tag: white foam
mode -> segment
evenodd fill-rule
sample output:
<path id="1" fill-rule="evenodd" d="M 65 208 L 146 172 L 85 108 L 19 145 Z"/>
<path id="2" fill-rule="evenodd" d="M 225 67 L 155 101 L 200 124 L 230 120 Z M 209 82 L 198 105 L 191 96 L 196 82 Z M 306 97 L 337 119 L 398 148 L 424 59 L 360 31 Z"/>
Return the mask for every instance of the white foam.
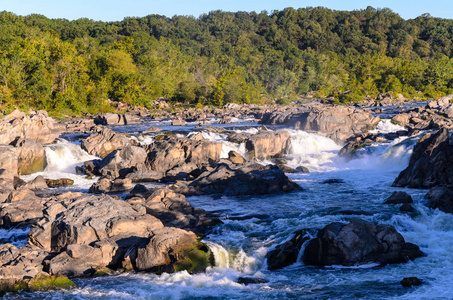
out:
<path id="1" fill-rule="evenodd" d="M 406 129 L 406 128 L 402 126 L 395 124 L 392 123 L 391 119 L 382 119 L 374 130 L 369 131 L 369 133 L 376 134 L 382 133 L 381 134 L 407 130 Z"/>

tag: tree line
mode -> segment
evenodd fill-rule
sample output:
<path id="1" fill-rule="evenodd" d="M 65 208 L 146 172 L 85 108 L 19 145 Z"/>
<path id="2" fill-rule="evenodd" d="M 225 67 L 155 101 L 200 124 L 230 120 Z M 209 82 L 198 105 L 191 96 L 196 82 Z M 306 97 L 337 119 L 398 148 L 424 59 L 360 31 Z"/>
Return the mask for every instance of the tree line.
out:
<path id="1" fill-rule="evenodd" d="M 111 110 L 106 98 L 134 105 L 150 107 L 152 100 L 161 97 L 191 105 L 223 105 L 227 103 L 261 103 L 267 99 L 290 100 L 309 91 L 318 97 L 331 96 L 339 102 L 357 101 L 366 96 L 374 97 L 380 93 L 402 94 L 407 97 L 434 98 L 453 92 L 453 20 L 436 18 L 426 14 L 411 20 L 405 20 L 391 10 L 371 8 L 352 11 L 334 11 L 321 6 L 268 12 L 233 12 L 213 11 L 198 17 L 186 16 L 167 17 L 158 15 L 126 19 L 116 22 L 105 22 L 82 19 L 71 21 L 63 19 L 49 19 L 41 15 L 20 16 L 7 12 L 0 12 L 0 108 L 29 107 L 70 114 Z"/>

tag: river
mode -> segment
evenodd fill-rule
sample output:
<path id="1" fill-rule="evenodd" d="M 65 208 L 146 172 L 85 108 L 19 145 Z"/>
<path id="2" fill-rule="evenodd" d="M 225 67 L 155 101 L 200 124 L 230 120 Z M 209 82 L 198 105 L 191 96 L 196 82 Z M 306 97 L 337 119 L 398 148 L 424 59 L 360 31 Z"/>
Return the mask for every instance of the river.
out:
<path id="1" fill-rule="evenodd" d="M 185 271 L 172 274 L 124 273 L 106 277 L 75 279 L 78 289 L 33 293 L 24 292 L 6 295 L 7 299 L 347 299 L 354 298 L 377 299 L 399 299 L 452 298 L 453 286 L 449 284 L 453 278 L 453 215 L 429 209 L 424 198 L 426 190 L 395 188 L 391 187 L 392 182 L 407 165 L 418 136 L 400 138 L 391 142 L 372 144 L 363 149 L 361 158 L 347 162 L 336 154 L 342 146 L 329 139 L 315 134 L 301 131 L 290 130 L 291 141 L 286 160 L 289 167 L 304 165 L 311 173 L 286 174 L 304 189 L 299 192 L 268 196 L 251 196 L 214 198 L 209 196 L 199 196 L 186 198 L 192 205 L 215 213 L 224 223 L 212 229 L 203 240 L 214 253 L 216 264 L 204 273 L 192 275 Z M 300 262 L 277 271 L 268 271 L 266 264 L 266 254 L 279 244 L 291 238 L 294 231 L 304 228 L 319 229 L 332 222 L 347 222 L 357 217 L 370 221 L 393 225 L 404 237 L 407 242 L 417 244 L 426 256 L 407 263 L 379 267 L 375 263 L 350 267 L 335 266 L 322 268 L 307 266 Z M 22 177 L 27 181 L 41 174 L 48 178 L 68 177 L 75 180 L 74 186 L 43 192 L 61 192 L 70 190 L 86 192 L 96 179 L 87 179 L 75 172 L 75 166 L 93 158 L 80 148 L 79 136 L 63 136 L 56 145 L 45 146 L 49 165 L 43 172 Z M 128 133 L 140 143 L 152 143 L 153 135 L 143 136 L 140 132 L 151 126 L 175 131 L 182 135 L 192 134 L 194 125 L 174 128 L 165 123 L 155 122 L 133 126 L 117 126 L 115 130 Z M 400 212 L 398 205 L 383 205 L 384 201 L 395 191 L 399 190 L 408 192 L 413 198 L 416 212 L 411 214 Z M 19 246 L 25 244 L 28 228 L 0 229 L 0 239 Z M 204 132 L 204 138 L 224 142 L 223 157 L 232 149 L 244 154 L 245 147 L 227 142 L 224 135 Z M 258 125 L 250 120 L 232 125 L 223 125 L 239 131 L 256 132 Z M 399 282 L 404 278 L 413 276 L 420 278 L 425 284 L 414 288 L 403 288 Z M 238 284 L 237 280 L 241 275 L 266 279 L 269 283 L 246 285 Z M 386 120 L 382 120 L 376 132 L 392 132 L 402 129 Z M 335 183 L 325 183 L 329 179 L 336 179 Z"/>

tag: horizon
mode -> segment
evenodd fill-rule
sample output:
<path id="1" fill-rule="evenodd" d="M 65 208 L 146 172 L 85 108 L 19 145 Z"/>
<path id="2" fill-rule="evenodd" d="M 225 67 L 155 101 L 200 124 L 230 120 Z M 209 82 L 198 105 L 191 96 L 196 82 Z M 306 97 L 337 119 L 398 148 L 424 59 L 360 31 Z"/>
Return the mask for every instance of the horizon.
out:
<path id="1" fill-rule="evenodd" d="M 221 4 L 204 2 L 207 0 L 199 0 L 189 7 L 190 3 L 183 3 L 179 0 L 172 0 L 163 4 L 158 4 L 153 7 L 148 7 L 154 3 L 147 3 L 143 0 L 132 0 L 128 3 L 137 4 L 124 7 L 125 3 L 117 0 L 109 1 L 110 5 L 104 5 L 106 1 L 102 0 L 94 3 L 83 0 L 76 3 L 69 3 L 65 1 L 46 0 L 36 3 L 30 0 L 20 0 L 13 3 L 0 0 L 0 11 L 6 11 L 19 16 L 42 15 L 50 19 L 65 19 L 71 21 L 82 19 L 89 19 L 95 21 L 112 22 L 121 21 L 127 18 L 139 18 L 151 15 L 159 15 L 171 18 L 175 16 L 182 16 L 198 18 L 213 11 L 234 12 L 243 11 L 249 13 L 266 11 L 270 14 L 274 11 L 279 11 L 291 7 L 295 9 L 311 7 L 323 7 L 336 11 L 348 11 L 363 10 L 370 6 L 376 9 L 388 8 L 405 20 L 414 19 L 425 14 L 438 18 L 452 19 L 448 12 L 453 10 L 453 4 L 440 1 L 431 2 L 429 5 L 420 1 L 412 2 L 410 7 L 405 7 L 404 1 L 397 3 L 389 1 L 369 1 L 365 4 L 355 0 L 347 3 L 335 3 L 331 0 L 317 1 L 306 1 L 302 2 L 290 0 L 283 1 L 279 4 L 271 3 L 271 1 L 240 1 L 235 0 Z"/>

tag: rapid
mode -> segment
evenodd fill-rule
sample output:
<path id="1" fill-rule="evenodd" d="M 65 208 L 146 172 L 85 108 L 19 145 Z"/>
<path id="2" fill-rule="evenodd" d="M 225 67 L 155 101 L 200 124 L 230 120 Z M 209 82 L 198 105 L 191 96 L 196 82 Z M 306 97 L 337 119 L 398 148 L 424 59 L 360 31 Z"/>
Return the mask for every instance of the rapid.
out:
<path id="1" fill-rule="evenodd" d="M 228 197 L 194 196 L 186 198 L 192 205 L 212 212 L 224 222 L 214 227 L 203 239 L 213 253 L 216 264 L 204 273 L 191 275 L 185 271 L 170 274 L 126 273 L 96 278 L 81 278 L 73 280 L 79 287 L 75 289 L 34 293 L 23 292 L 7 296 L 11 299 L 345 299 L 356 298 L 375 299 L 379 298 L 400 299 L 449 298 L 453 292 L 453 285 L 448 284 L 453 278 L 453 215 L 428 208 L 424 190 L 390 187 L 393 181 L 408 164 L 412 150 L 419 136 L 398 138 L 393 141 L 369 144 L 360 151 L 358 158 L 348 161 L 336 155 L 343 146 L 328 138 L 312 133 L 288 129 L 291 141 L 285 157 L 286 165 L 293 168 L 303 166 L 309 169 L 309 173 L 286 174 L 302 187 L 303 191 L 277 195 Z M 407 263 L 379 267 L 375 263 L 350 267 L 335 266 L 322 268 L 307 266 L 300 262 L 276 271 L 267 271 L 266 254 L 278 245 L 292 237 L 292 233 L 303 228 L 319 229 L 332 222 L 347 222 L 357 217 L 370 221 L 393 225 L 404 237 L 406 241 L 418 245 L 426 256 Z M 75 167 L 93 158 L 80 148 L 78 140 L 60 139 L 57 144 L 46 146 L 48 165 L 43 172 L 21 177 L 25 180 L 30 180 L 40 174 L 48 178 L 72 178 L 75 182 L 73 186 L 57 189 L 48 189 L 49 194 L 68 190 L 86 192 L 96 178 L 88 179 L 76 172 Z M 416 212 L 411 214 L 400 212 L 398 206 L 382 204 L 393 191 L 406 191 L 413 197 Z M 227 157 L 230 150 L 245 154 L 245 144 L 237 144 L 226 141 L 226 135 L 203 131 L 203 138 L 223 142 L 222 157 Z M 0 241 L 10 241 L 17 246 L 24 245 L 28 229 L 13 228 L 8 230 L 0 228 Z M 154 135 L 139 134 L 146 126 L 119 127 L 115 130 L 129 133 L 132 138 L 144 143 L 151 143 Z M 415 276 L 425 281 L 422 286 L 414 288 L 404 288 L 399 283 L 403 278 Z M 391 124 L 389 120 L 382 120 L 375 132 L 386 133 L 398 131 L 401 127 Z M 233 129 L 238 132 L 257 133 L 256 123 L 236 123 Z M 236 283 L 240 276 L 263 278 L 268 283 L 247 285 Z M 190 126 L 184 129 L 177 127 L 177 133 L 186 136 L 194 133 L 195 129 Z M 156 123 L 152 125 L 168 129 L 167 123 Z M 260 163 L 272 163 L 265 160 Z"/>

